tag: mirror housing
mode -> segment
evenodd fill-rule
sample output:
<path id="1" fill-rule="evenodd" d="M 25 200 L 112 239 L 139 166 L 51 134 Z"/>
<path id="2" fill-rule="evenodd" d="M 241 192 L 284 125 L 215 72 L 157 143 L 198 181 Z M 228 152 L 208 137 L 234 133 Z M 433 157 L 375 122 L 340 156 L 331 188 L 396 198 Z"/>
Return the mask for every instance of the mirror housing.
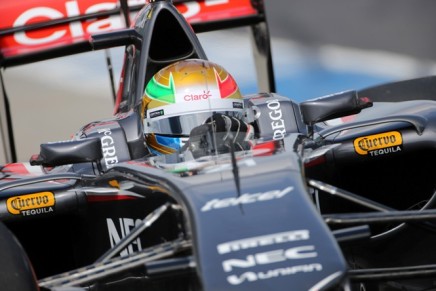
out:
<path id="1" fill-rule="evenodd" d="M 99 138 L 87 138 L 84 139 L 60 142 L 46 143 L 40 145 L 40 151 L 39 155 L 33 157 L 29 160 L 31 165 L 41 165 L 47 167 L 51 167 L 69 164 L 88 162 L 99 162 L 103 156 L 101 148 L 101 142 Z"/>
<path id="2" fill-rule="evenodd" d="M 141 37 L 133 28 L 129 28 L 125 29 L 109 32 L 94 34 L 91 37 L 90 44 L 94 50 L 98 50 L 107 49 L 120 46 L 126 46 L 134 43 L 137 47 L 141 45 Z"/>
<path id="3" fill-rule="evenodd" d="M 357 91 L 353 90 L 350 90 L 329 95 L 300 103 L 300 110 L 305 124 L 311 126 L 316 123 L 332 119 L 346 116 L 359 113 L 362 109 L 367 108 L 372 106 L 372 101 L 366 97 L 359 97 Z"/>

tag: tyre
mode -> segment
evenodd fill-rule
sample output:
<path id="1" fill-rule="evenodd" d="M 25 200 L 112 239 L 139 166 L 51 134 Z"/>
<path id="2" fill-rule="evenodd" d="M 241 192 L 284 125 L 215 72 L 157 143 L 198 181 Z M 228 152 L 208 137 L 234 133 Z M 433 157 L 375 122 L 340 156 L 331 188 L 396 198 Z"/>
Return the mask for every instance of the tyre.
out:
<path id="1" fill-rule="evenodd" d="M 1 290 L 8 291 L 31 291 L 38 290 L 38 287 L 36 278 L 29 260 L 24 250 L 17 239 L 15 237 L 4 224 L 0 222 L 0 282 Z"/>

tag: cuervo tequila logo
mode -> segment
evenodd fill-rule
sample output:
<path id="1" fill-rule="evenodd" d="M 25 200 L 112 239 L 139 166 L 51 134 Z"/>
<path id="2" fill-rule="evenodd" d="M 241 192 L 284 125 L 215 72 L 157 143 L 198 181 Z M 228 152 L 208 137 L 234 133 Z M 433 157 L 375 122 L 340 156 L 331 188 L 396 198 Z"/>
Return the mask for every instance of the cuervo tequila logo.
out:
<path id="1" fill-rule="evenodd" d="M 8 198 L 6 202 L 7 208 L 10 213 L 15 215 L 22 214 L 23 216 L 39 214 L 44 213 L 53 212 L 53 208 L 52 208 L 55 204 L 55 198 L 53 193 L 49 192 L 39 192 L 41 193 L 36 193 L 24 195 L 16 196 Z"/>
<path id="2" fill-rule="evenodd" d="M 381 154 L 391 153 L 394 152 L 401 151 L 401 147 L 403 143 L 402 137 L 400 132 L 392 131 L 388 132 L 360 137 L 354 140 L 354 148 L 356 152 L 360 155 L 368 155 L 375 156 Z"/>

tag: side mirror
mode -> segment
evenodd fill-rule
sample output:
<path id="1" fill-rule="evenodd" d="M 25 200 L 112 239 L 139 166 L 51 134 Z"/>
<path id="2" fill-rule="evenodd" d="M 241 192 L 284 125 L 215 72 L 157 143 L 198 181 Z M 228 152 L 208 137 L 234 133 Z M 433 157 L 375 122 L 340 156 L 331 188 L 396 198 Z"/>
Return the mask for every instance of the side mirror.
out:
<path id="1" fill-rule="evenodd" d="M 363 109 L 372 106 L 372 102 L 366 97 L 359 97 L 356 90 L 346 91 L 310 100 L 300 103 L 300 110 L 303 118 L 303 122 L 308 125 L 311 126 L 316 123 L 332 119 L 346 116 L 359 113 Z"/>
<path id="2" fill-rule="evenodd" d="M 248 95 L 244 97 L 247 121 L 253 124 L 256 129 L 256 137 L 264 141 L 273 140 L 280 140 L 290 133 L 300 133 L 305 132 L 305 126 L 301 121 L 301 117 L 297 103 L 293 102 L 290 98 L 284 97 L 274 93 L 259 93 L 257 94 Z"/>
<path id="3" fill-rule="evenodd" d="M 57 166 L 76 163 L 91 162 L 99 162 L 103 156 L 101 148 L 101 142 L 99 138 L 88 138 L 86 139 L 76 140 L 41 144 L 40 149 L 40 154 L 31 158 L 29 163 L 32 165 L 39 165 L 52 167 Z"/>
<path id="4" fill-rule="evenodd" d="M 141 42 L 141 37 L 134 29 L 128 28 L 130 29 L 125 29 L 109 32 L 100 33 L 92 35 L 90 42 L 94 50 L 99 50 L 111 48 L 119 46 L 126 46 L 131 44 L 135 44 L 136 46 L 140 46 Z"/>

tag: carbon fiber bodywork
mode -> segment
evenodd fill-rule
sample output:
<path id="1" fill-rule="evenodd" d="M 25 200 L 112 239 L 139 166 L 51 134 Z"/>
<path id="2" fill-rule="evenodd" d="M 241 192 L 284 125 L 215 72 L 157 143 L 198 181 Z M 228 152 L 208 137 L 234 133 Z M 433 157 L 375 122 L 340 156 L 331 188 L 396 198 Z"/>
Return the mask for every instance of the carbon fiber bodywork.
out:
<path id="1" fill-rule="evenodd" d="M 74 51 L 125 46 L 124 70 L 113 117 L 87 124 L 79 130 L 71 141 L 42 144 L 40 156 L 31 158 L 30 163 L 11 163 L 1 167 L 0 192 L 0 256 L 2 264 L 1 286 L 23 290 L 173 290 L 427 290 L 434 287 L 433 279 L 436 273 L 434 245 L 435 241 L 435 170 L 428 166 L 434 164 L 436 121 L 435 77 L 428 77 L 356 91 L 341 92 L 299 104 L 275 93 L 260 93 L 245 97 L 246 120 L 256 130 L 251 149 L 236 151 L 231 143 L 226 144 L 226 152 L 193 158 L 190 150 L 165 156 L 151 156 L 144 145 L 142 95 L 146 83 L 159 69 L 173 62 L 190 58 L 206 59 L 206 55 L 190 26 L 170 1 L 152 1 L 143 8 L 130 28 L 94 36 L 86 45 Z M 267 28 L 261 1 L 250 1 L 250 9 L 257 11 L 256 16 L 235 20 L 234 26 L 250 23 L 252 27 L 261 87 L 274 91 Z M 14 160 L 12 125 L 8 121 L 7 97 L 3 91 L 2 128 L 12 140 L 4 145 Z M 39 60 L 26 56 L 21 59 L 2 59 L 2 65 Z M 68 54 L 68 50 L 61 50 L 52 54 L 45 52 L 39 58 Z M 218 25 L 232 25 L 231 19 L 220 23 L 207 23 L 203 28 Z"/>

